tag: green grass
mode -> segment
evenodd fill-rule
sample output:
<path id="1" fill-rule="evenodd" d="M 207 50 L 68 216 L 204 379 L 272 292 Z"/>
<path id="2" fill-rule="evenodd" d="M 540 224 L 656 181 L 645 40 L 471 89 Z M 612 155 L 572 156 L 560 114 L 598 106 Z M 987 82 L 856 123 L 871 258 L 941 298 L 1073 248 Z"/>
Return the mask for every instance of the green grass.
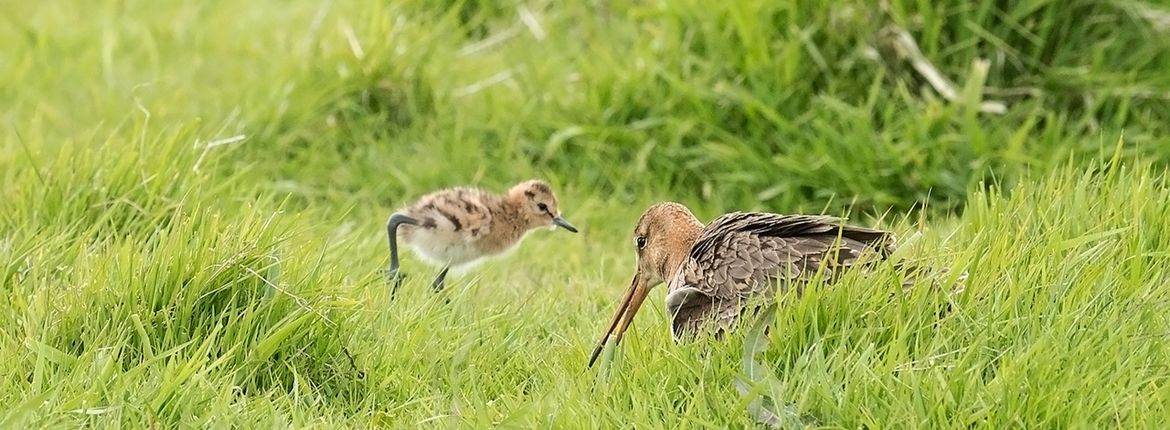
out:
<path id="1" fill-rule="evenodd" d="M 0 5 L 0 318 L 0 427 L 461 427 L 582 428 L 751 427 L 750 403 L 766 400 L 814 425 L 835 428 L 1156 428 L 1170 419 L 1169 289 L 1170 149 L 1170 6 L 1153 2 L 845 2 L 831 7 L 811 2 L 633 2 L 463 1 L 179 2 L 51 0 Z M 657 290 L 612 362 L 588 371 L 584 363 L 633 268 L 629 232 L 642 209 L 664 198 L 686 202 L 706 221 L 728 210 L 848 213 L 855 222 L 888 226 L 909 242 L 897 256 L 970 273 L 960 296 L 923 287 L 903 296 L 891 268 L 782 300 L 765 343 L 750 337 L 673 345 Z M 471 183 L 498 190 L 531 176 L 552 180 L 566 214 L 583 233 L 539 232 L 514 254 L 454 281 L 445 300 L 426 291 L 431 269 L 408 255 L 404 270 L 414 275 L 393 302 L 381 275 L 387 260 L 383 223 L 393 208 L 436 187 Z M 955 84 L 955 99 L 945 99 L 898 53 L 891 28 L 906 30 L 931 65 Z M 986 100 L 1006 104 L 1003 114 L 979 112 Z M 751 379 L 749 397 L 738 394 L 736 378 Z M 940 321 L 936 314 L 950 299 L 954 310 Z"/>

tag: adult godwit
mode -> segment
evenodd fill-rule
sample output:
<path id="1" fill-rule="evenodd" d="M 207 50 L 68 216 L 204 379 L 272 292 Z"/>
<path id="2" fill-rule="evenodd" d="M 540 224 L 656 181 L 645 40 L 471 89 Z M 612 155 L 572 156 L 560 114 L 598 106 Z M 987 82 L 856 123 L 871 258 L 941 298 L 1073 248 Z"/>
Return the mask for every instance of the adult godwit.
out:
<path id="1" fill-rule="evenodd" d="M 432 283 L 434 291 L 441 291 L 449 270 L 465 271 L 485 258 L 502 254 L 518 245 L 529 232 L 539 227 L 562 228 L 576 234 L 577 229 L 561 216 L 556 197 L 548 184 L 538 180 L 529 180 L 515 185 L 504 195 L 496 195 L 476 188 L 459 187 L 441 190 L 424 196 L 414 203 L 392 214 L 387 221 L 387 232 L 391 258 L 388 274 L 395 292 L 404 278 L 399 266 L 398 243 L 399 238 L 425 261 L 442 268 Z"/>
<path id="2" fill-rule="evenodd" d="M 671 202 L 654 204 L 641 215 L 634 232 L 634 243 L 637 254 L 637 270 L 610 324 L 589 359 L 589 367 L 593 365 L 611 337 L 618 344 L 651 288 L 661 283 L 668 283 L 666 309 L 671 321 L 671 332 L 676 341 L 681 341 L 709 324 L 717 331 L 733 330 L 740 314 L 754 301 L 773 297 L 777 290 L 801 289 L 819 269 L 830 280 L 845 269 L 882 260 L 893 252 L 894 237 L 890 232 L 846 225 L 839 219 L 827 216 L 789 215 L 736 212 L 722 215 L 705 227 L 684 205 Z"/>

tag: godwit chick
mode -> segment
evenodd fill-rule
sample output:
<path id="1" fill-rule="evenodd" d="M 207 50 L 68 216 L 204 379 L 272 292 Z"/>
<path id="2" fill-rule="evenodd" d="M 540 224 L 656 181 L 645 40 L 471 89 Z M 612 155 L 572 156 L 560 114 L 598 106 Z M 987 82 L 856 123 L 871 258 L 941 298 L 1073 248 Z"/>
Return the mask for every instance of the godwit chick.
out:
<path id="1" fill-rule="evenodd" d="M 785 215 L 766 213 L 730 213 L 719 217 L 706 227 L 684 205 L 668 202 L 653 205 L 640 217 L 634 232 L 634 243 L 637 254 L 637 268 L 633 279 L 607 329 L 589 359 L 590 368 L 612 335 L 617 345 L 651 288 L 667 282 L 666 310 L 671 319 L 671 332 L 677 343 L 707 324 L 713 324 L 716 330 L 732 330 L 739 316 L 751 301 L 771 298 L 775 293 L 774 284 L 782 290 L 796 288 L 798 292 L 822 266 L 828 278 L 844 269 L 884 259 L 893 251 L 893 236 L 889 232 L 846 225 L 839 219 L 827 216 Z"/>
<path id="2" fill-rule="evenodd" d="M 432 283 L 434 291 L 441 291 L 449 270 L 464 271 L 487 257 L 501 254 L 517 246 L 529 231 L 540 227 L 563 228 L 576 234 L 577 229 L 561 217 L 556 198 L 548 183 L 537 180 L 530 180 L 514 185 L 504 196 L 496 195 L 479 189 L 460 187 L 441 190 L 424 196 L 414 203 L 393 213 L 388 219 L 387 230 L 391 258 L 388 275 L 394 283 L 393 291 L 397 290 L 404 277 L 399 269 L 398 244 L 399 238 L 424 260 L 442 268 Z"/>

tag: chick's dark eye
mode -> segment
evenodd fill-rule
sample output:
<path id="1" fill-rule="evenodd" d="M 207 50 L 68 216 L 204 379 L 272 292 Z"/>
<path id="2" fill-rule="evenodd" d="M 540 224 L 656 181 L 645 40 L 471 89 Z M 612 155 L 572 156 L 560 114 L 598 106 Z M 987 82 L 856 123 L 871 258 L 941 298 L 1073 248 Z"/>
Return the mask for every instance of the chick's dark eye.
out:
<path id="1" fill-rule="evenodd" d="M 538 203 L 537 206 L 539 210 L 548 212 L 548 208 L 546 204 L 544 203 Z"/>
<path id="2" fill-rule="evenodd" d="M 637 236 L 635 240 L 636 245 L 638 249 L 641 249 L 645 247 L 646 243 L 646 237 L 642 236 Z"/>

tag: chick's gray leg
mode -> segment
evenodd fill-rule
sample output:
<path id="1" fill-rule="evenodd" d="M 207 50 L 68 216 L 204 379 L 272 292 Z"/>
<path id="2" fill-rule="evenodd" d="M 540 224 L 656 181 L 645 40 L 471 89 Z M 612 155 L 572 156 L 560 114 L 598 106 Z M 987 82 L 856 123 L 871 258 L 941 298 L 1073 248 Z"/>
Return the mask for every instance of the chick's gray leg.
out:
<path id="1" fill-rule="evenodd" d="M 420 225 L 417 220 L 401 213 L 394 213 L 389 218 L 387 222 L 387 231 L 389 247 L 391 256 L 390 265 L 387 271 L 387 280 L 393 284 L 392 295 L 395 294 L 405 277 L 405 276 L 400 270 L 397 241 L 397 230 L 400 225 Z"/>
<path id="2" fill-rule="evenodd" d="M 451 266 L 445 266 L 439 273 L 434 280 L 432 284 L 432 288 L 434 292 L 441 292 L 445 285 L 445 277 L 446 277 Z"/>

